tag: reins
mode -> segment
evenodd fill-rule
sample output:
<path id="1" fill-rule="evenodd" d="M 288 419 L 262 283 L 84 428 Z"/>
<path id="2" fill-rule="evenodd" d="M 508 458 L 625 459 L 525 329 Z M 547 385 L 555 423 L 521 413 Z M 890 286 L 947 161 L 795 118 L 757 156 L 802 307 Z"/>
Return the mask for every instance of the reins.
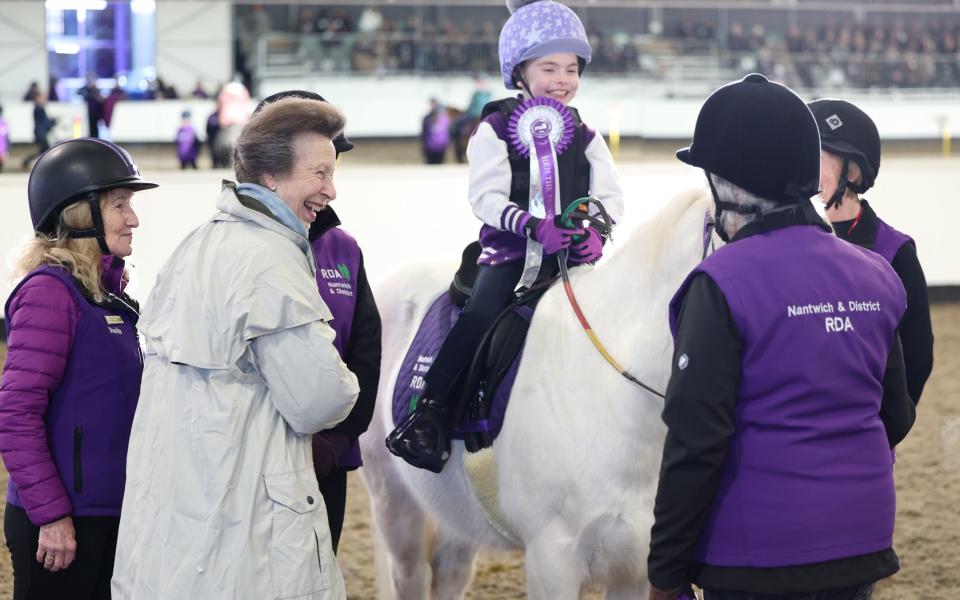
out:
<path id="1" fill-rule="evenodd" d="M 579 322 L 593 345 L 605 360 L 623 377 L 647 391 L 661 398 L 665 398 L 664 394 L 647 385 L 624 368 L 607 350 L 596 334 L 583 312 L 578 302 L 571 283 L 567 266 L 569 250 L 565 248 L 559 252 L 557 257 L 564 289 L 568 300 Z M 560 218 L 562 223 L 569 227 L 573 227 L 576 223 L 588 222 L 596 228 L 602 237 L 609 240 L 611 225 L 610 218 L 602 204 L 594 198 L 580 198 L 572 203 L 565 209 Z M 586 213 L 590 204 L 597 208 L 600 218 Z"/>

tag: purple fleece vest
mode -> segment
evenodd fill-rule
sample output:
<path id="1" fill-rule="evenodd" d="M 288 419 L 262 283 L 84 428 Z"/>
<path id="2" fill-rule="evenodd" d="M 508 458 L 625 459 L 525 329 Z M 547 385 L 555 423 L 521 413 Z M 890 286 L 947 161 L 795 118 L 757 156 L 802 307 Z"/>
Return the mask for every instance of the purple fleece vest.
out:
<path id="1" fill-rule="evenodd" d="M 693 271 L 671 302 L 671 327 L 675 334 L 677 316 L 691 276 L 702 271 L 711 277 L 724 295 L 743 344 L 739 397 L 735 408 L 736 432 L 729 441 L 728 454 L 718 489 L 696 552 L 696 559 L 710 565 L 736 567 L 775 567 L 805 564 L 866 554 L 891 547 L 895 512 L 895 497 L 891 456 L 880 415 L 883 376 L 895 331 L 905 309 L 905 293 L 897 275 L 880 256 L 847 243 L 814 226 L 794 226 L 741 239 L 718 250 Z"/>
<path id="2" fill-rule="evenodd" d="M 329 308 L 334 318 L 331 324 L 336 334 L 334 344 L 343 360 L 351 333 L 357 298 L 357 278 L 360 266 L 361 253 L 356 240 L 349 234 L 338 228 L 334 227 L 322 234 L 312 242 L 317 266 L 316 278 L 321 296 Z M 341 468 L 352 469 L 363 466 L 358 443 L 355 439 L 349 450 L 340 457 L 338 463 Z"/>
<path id="3" fill-rule="evenodd" d="M 75 516 L 119 516 L 123 497 L 127 448 L 139 393 L 143 364 L 136 331 L 136 314 L 130 309 L 105 308 L 94 304 L 81 294 L 74 279 L 63 268 L 43 265 L 26 276 L 17 289 L 30 278 L 42 274 L 56 277 L 69 289 L 79 309 L 77 328 L 61 385 L 49 400 L 46 416 L 47 437 L 53 459 L 69 496 Z M 15 505 L 23 507 L 12 481 L 8 485 L 7 501 Z"/>
<path id="4" fill-rule="evenodd" d="M 911 237 L 897 230 L 878 218 L 877 221 L 877 232 L 873 250 L 884 258 L 887 262 L 891 264 L 896 254 L 904 244 L 913 242 Z"/>

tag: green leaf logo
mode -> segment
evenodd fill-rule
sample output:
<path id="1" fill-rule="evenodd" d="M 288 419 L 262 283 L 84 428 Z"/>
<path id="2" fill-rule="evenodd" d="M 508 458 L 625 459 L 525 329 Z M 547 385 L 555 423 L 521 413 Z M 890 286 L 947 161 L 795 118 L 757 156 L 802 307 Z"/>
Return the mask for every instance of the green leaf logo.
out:
<path id="1" fill-rule="evenodd" d="M 336 266 L 342 276 L 347 280 L 350 280 L 350 270 L 346 264 L 341 263 Z"/>

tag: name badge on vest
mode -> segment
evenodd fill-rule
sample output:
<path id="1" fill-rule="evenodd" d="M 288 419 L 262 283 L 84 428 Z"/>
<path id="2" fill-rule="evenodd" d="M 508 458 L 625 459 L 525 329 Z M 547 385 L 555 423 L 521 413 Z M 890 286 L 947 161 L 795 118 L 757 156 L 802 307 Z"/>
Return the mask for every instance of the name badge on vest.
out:
<path id="1" fill-rule="evenodd" d="M 105 320 L 108 325 L 122 325 L 124 322 L 122 317 L 117 315 L 105 315 Z"/>

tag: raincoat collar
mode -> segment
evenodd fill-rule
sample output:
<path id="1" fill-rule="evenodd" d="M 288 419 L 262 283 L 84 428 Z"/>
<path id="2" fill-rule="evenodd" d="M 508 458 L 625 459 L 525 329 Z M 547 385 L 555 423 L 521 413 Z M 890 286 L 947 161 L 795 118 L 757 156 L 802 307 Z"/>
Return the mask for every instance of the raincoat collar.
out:
<path id="1" fill-rule="evenodd" d="M 295 232 L 272 216 L 268 208 L 257 199 L 243 194 L 244 202 L 241 202 L 234 183 L 229 181 L 224 181 L 221 193 L 215 205 L 220 212 L 211 219 L 217 221 L 236 220 L 253 222 L 284 237 L 296 245 L 304 254 L 312 259 L 313 253 L 309 242 L 305 236 Z M 250 204 L 263 206 L 263 210 L 258 210 L 249 206 Z"/>

